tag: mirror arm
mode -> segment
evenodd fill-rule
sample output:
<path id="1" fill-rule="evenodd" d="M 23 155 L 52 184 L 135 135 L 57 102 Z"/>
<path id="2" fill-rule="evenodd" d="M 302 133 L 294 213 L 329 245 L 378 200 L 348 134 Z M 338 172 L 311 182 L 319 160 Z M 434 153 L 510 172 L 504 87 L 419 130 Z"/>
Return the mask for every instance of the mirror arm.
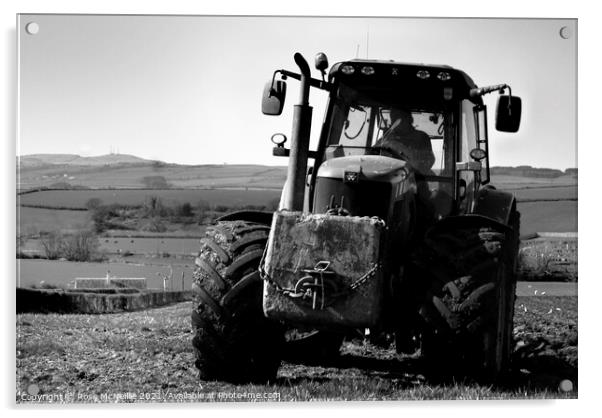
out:
<path id="1" fill-rule="evenodd" d="M 324 90 L 331 91 L 332 87 L 332 83 L 328 83 L 328 82 L 308 77 L 309 82 L 310 86 Z M 282 74 L 282 79 L 286 79 L 288 77 L 295 79 L 299 81 L 301 80 L 301 74 L 295 73 L 284 69 L 280 69 L 275 71 L 272 79 L 272 83 L 273 83 L 277 73 Z"/>
<path id="2" fill-rule="evenodd" d="M 488 87 L 476 88 L 470 89 L 469 96 L 473 98 L 485 95 L 495 91 L 500 91 L 500 94 L 503 94 L 506 87 L 509 91 L 509 95 L 512 96 L 511 91 L 511 87 L 506 84 L 498 84 L 500 85 L 486 86 Z"/>
<path id="3" fill-rule="evenodd" d="M 332 91 L 333 84 L 325 81 L 312 78 L 310 78 L 310 85 L 313 87 L 328 91 Z"/>
<path id="4" fill-rule="evenodd" d="M 283 146 L 274 146 L 273 149 L 272 155 L 278 157 L 290 157 L 290 149 Z M 315 159 L 317 159 L 318 155 L 318 152 L 313 150 L 308 150 L 308 158 Z"/>

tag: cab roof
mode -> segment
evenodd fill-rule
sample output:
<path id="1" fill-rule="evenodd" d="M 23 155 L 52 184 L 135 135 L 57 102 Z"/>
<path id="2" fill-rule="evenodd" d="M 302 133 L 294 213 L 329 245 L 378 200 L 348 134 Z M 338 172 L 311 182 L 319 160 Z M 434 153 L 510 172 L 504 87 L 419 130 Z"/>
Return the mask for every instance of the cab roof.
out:
<path id="1" fill-rule="evenodd" d="M 446 65 L 409 63 L 381 60 L 353 59 L 334 64 L 331 68 L 329 74 L 329 81 L 344 81 L 351 85 L 361 85 L 411 84 L 417 88 L 420 83 L 429 88 L 438 87 L 443 88 L 451 87 L 457 96 L 477 102 L 481 101 L 470 97 L 470 89 L 477 88 L 472 78 L 463 71 Z M 348 68 L 353 68 L 352 72 Z"/>

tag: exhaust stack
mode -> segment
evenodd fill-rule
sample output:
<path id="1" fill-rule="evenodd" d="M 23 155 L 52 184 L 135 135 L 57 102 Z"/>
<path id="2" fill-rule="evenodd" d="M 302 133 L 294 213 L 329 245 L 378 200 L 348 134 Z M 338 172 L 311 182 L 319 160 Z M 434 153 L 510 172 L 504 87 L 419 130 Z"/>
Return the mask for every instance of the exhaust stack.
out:
<path id="1" fill-rule="evenodd" d="M 311 127 L 312 108 L 309 104 L 309 99 L 310 79 L 311 77 L 309 65 L 303 56 L 299 53 L 295 53 L 294 59 L 300 70 L 301 75 L 300 84 L 301 82 L 300 91 L 299 103 L 294 106 L 293 125 L 291 140 L 291 145 L 287 177 L 289 184 L 289 192 L 286 197 L 283 207 L 289 210 L 296 211 L 302 211 L 304 202 L 305 186 Z"/>

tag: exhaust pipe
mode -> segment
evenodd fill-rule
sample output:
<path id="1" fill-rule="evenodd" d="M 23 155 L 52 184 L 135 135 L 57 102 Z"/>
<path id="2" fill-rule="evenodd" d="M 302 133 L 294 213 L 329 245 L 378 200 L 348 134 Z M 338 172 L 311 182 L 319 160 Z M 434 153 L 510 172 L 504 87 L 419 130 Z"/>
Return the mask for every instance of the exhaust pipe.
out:
<path id="1" fill-rule="evenodd" d="M 301 75 L 300 84 L 300 92 L 299 103 L 294 106 L 293 124 L 287 179 L 289 189 L 284 204 L 284 208 L 294 211 L 302 211 L 304 203 L 305 186 L 308 161 L 311 126 L 312 108 L 309 104 L 310 75 L 310 68 L 304 57 L 299 53 L 295 53 L 294 59 L 300 70 Z"/>

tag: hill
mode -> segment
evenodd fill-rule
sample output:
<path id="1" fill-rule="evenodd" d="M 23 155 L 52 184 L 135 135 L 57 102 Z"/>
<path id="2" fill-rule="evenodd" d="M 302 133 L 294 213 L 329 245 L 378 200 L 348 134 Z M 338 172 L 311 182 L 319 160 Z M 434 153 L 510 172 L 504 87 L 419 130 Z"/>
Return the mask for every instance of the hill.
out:
<path id="1" fill-rule="evenodd" d="M 113 154 L 91 157 L 83 157 L 72 154 L 34 154 L 19 157 L 17 189 L 31 189 L 43 187 L 54 188 L 71 188 L 75 187 L 96 188 L 152 188 L 159 185 L 163 188 L 221 188 L 225 187 L 266 188 L 281 188 L 286 178 L 286 167 L 245 164 L 182 165 L 149 160 L 126 154 Z M 533 186 L 564 186 L 577 184 L 577 169 L 559 170 L 526 166 L 518 167 L 492 167 L 491 171 L 492 183 L 502 188 L 511 188 L 516 189 Z"/>
<path id="2" fill-rule="evenodd" d="M 37 168 L 49 166 L 97 166 L 112 165 L 153 163 L 153 161 L 126 154 L 110 154 L 98 156 L 84 157 L 74 154 L 32 154 L 17 157 L 17 165 L 21 170 L 31 168 Z"/>
<path id="3" fill-rule="evenodd" d="M 63 189 L 76 188 L 231 188 L 281 188 L 284 183 L 286 175 L 286 167 L 280 167 L 257 165 L 203 165 L 193 166 L 152 162 L 124 163 L 97 165 L 75 165 L 63 164 L 32 166 L 18 170 L 17 188 L 21 190 L 34 189 L 43 187 Z"/>
<path id="4" fill-rule="evenodd" d="M 568 168 L 564 171 L 557 169 L 541 168 L 537 168 L 529 166 L 503 167 L 497 166 L 499 167 L 491 167 L 491 175 L 494 176 L 504 175 L 511 176 L 515 176 L 531 178 L 556 178 L 568 175 L 577 177 L 578 173 L 578 168 Z"/>

